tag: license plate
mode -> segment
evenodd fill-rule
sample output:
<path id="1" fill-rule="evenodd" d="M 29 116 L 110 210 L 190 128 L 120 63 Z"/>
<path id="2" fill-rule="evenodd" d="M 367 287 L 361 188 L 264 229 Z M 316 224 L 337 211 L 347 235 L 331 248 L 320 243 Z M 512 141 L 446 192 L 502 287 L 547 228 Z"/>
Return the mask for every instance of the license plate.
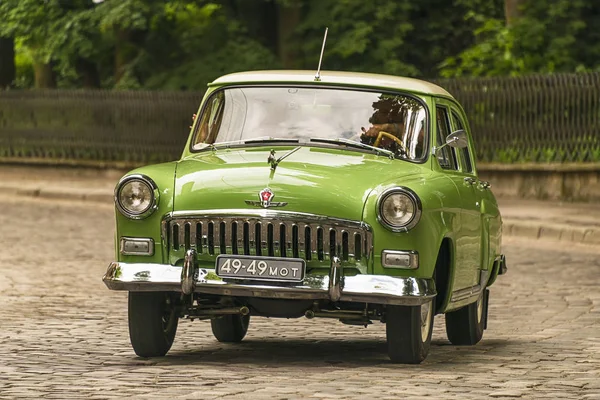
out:
<path id="1" fill-rule="evenodd" d="M 291 282 L 299 282 L 303 281 L 305 274 L 305 261 L 302 259 L 269 257 L 234 255 L 218 255 L 216 262 L 216 274 L 223 278 L 231 278 L 249 280 L 265 280 Z"/>

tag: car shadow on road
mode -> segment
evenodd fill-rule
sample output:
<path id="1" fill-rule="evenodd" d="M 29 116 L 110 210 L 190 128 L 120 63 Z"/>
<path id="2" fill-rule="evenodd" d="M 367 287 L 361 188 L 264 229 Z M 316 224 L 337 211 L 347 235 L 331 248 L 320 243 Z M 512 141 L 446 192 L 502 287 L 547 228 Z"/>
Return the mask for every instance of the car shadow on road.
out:
<path id="1" fill-rule="evenodd" d="M 355 340 L 332 340 L 289 339 L 275 338 L 262 340 L 251 339 L 235 344 L 227 344 L 214 341 L 195 348 L 191 344 L 182 349 L 172 350 L 167 357 L 155 360 L 158 365 L 192 365 L 219 364 L 256 365 L 262 368 L 276 367 L 281 368 L 288 364 L 296 367 L 304 364 L 312 368 L 343 367 L 385 366 L 392 365 L 387 356 L 386 340 L 374 338 Z M 488 359 L 490 353 L 501 354 L 503 349 L 512 345 L 524 345 L 520 343 L 513 343 L 508 340 L 496 339 L 482 342 L 475 346 L 453 346 L 446 340 L 433 340 L 428 357 L 422 365 L 428 365 L 433 369 L 435 365 L 462 364 L 469 362 L 475 362 L 479 359 Z"/>

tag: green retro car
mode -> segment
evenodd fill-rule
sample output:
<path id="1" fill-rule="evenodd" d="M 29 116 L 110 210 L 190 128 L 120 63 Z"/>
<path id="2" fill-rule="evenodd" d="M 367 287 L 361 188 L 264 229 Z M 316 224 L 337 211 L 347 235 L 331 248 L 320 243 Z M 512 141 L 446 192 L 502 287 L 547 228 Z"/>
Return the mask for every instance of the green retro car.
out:
<path id="1" fill-rule="evenodd" d="M 180 318 L 210 320 L 215 338 L 222 342 L 239 342 L 245 337 L 251 317 L 332 318 L 351 325 L 367 325 L 377 321 L 385 323 L 389 357 L 395 362 L 420 363 L 428 354 L 435 314 L 445 314 L 447 336 L 454 345 L 473 345 L 481 340 L 487 317 L 490 284 L 507 269 L 501 250 L 501 217 L 489 184 L 478 179 L 471 136 L 465 113 L 455 99 L 441 87 L 419 80 L 380 75 L 323 71 L 320 77 L 308 71 L 267 71 L 230 74 L 210 83 L 180 160 L 136 169 L 123 177 L 115 189 L 117 261 L 110 264 L 103 280 L 109 289 L 129 291 L 129 333 L 134 352 L 141 357 L 163 356 L 170 350 Z"/>

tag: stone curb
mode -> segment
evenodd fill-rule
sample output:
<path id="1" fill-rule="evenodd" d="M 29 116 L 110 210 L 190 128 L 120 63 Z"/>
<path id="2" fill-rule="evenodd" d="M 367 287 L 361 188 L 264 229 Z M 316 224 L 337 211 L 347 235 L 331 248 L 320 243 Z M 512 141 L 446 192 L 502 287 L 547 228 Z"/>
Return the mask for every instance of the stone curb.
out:
<path id="1" fill-rule="evenodd" d="M 574 226 L 566 224 L 547 224 L 528 221 L 521 221 L 509 219 L 505 219 L 503 225 L 503 234 L 513 237 L 524 237 L 532 239 L 550 240 L 566 242 L 579 243 L 589 245 L 600 245 L 600 228 L 595 228 Z"/>
<path id="2" fill-rule="evenodd" d="M 97 193 L 83 194 L 79 192 L 64 190 L 54 190 L 42 188 L 30 188 L 26 189 L 13 187 L 4 187 L 0 186 L 0 193 L 12 195 L 39 198 L 78 201 L 84 201 L 109 204 L 113 204 L 114 198 L 112 194 Z"/>
<path id="3" fill-rule="evenodd" d="M 503 227 L 503 234 L 512 237 L 522 237 L 526 238 L 578 243 L 589 245 L 600 245 L 600 228 L 581 227 L 564 224 L 546 224 L 529 221 L 523 221 L 509 218 L 504 220 Z M 54 190 L 42 188 L 26 189 L 15 187 L 4 187 L 0 186 L 0 193 L 39 198 L 93 202 L 107 204 L 113 204 L 114 198 L 112 194 L 105 194 L 101 193 L 93 194 L 82 194 L 78 192 L 66 190 Z"/>

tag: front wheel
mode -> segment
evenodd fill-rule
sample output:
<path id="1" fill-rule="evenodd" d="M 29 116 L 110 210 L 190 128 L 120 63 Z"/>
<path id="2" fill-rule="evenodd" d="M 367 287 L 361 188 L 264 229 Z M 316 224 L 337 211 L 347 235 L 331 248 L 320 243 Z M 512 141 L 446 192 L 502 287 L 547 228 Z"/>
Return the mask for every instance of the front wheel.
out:
<path id="1" fill-rule="evenodd" d="M 240 342 L 245 336 L 247 332 L 250 320 L 250 315 L 227 315 L 218 317 L 211 320 L 211 326 L 213 334 L 219 342 L 231 343 Z"/>
<path id="2" fill-rule="evenodd" d="M 173 298 L 171 294 L 167 292 L 129 292 L 128 309 L 129 331 L 131 343 L 135 353 L 141 357 L 156 357 L 166 355 L 173 343 L 178 325 L 178 319 L 173 302 Z"/>
<path id="3" fill-rule="evenodd" d="M 456 311 L 450 312 L 445 314 L 446 330 L 449 341 L 454 345 L 474 345 L 479 342 L 482 338 L 486 323 L 489 291 L 485 290 L 476 302 L 468 305 Z"/>
<path id="4" fill-rule="evenodd" d="M 433 306 L 434 302 L 430 301 L 420 306 L 387 306 L 386 311 L 386 333 L 388 350 L 388 354 L 392 362 L 410 364 L 417 364 L 423 361 L 427 357 L 429 350 L 432 336 L 434 312 Z"/>

